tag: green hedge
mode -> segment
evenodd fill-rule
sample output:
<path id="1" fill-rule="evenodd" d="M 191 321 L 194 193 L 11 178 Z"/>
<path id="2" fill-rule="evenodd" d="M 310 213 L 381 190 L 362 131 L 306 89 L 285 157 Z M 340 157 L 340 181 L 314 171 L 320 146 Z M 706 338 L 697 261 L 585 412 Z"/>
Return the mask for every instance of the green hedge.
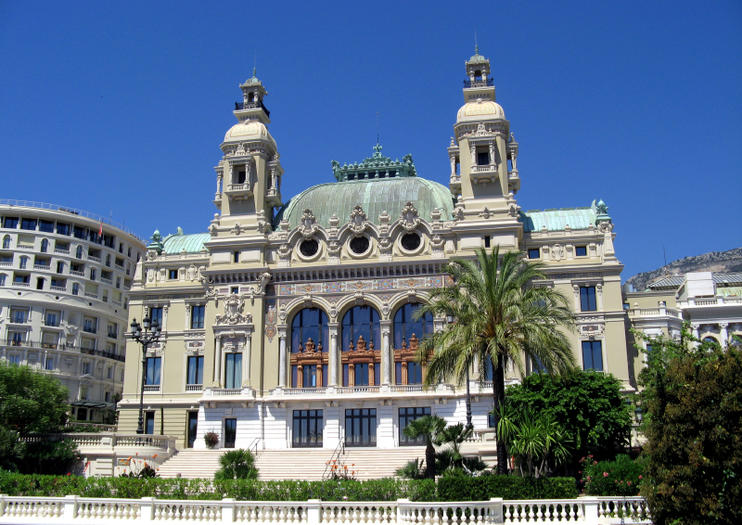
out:
<path id="1" fill-rule="evenodd" d="M 578 497 L 578 493 L 575 479 L 570 477 L 534 478 L 488 474 L 476 477 L 471 477 L 463 474 L 453 473 L 439 478 L 438 483 L 438 497 L 440 501 L 480 501 L 495 497 L 500 497 L 507 500 L 530 499 L 569 499 Z"/>
<path id="2" fill-rule="evenodd" d="M 260 501 L 304 501 L 308 499 L 363 501 L 393 501 L 400 498 L 408 498 L 413 501 L 458 501 L 485 500 L 495 496 L 510 499 L 571 498 L 578 496 L 573 478 L 550 478 L 534 479 L 511 476 L 484 475 L 476 478 L 459 475 L 450 475 L 440 478 L 437 483 L 433 480 L 405 480 L 389 478 L 363 481 L 347 480 L 308 481 L 296 480 L 275 481 L 235 480 L 212 481 L 204 479 L 116 478 L 87 478 L 72 476 L 25 475 L 0 471 L 0 493 L 15 496 L 61 496 L 73 494 L 85 497 L 107 497 L 130 498 L 153 497 L 161 499 L 195 499 L 218 500 L 224 498 Z"/>

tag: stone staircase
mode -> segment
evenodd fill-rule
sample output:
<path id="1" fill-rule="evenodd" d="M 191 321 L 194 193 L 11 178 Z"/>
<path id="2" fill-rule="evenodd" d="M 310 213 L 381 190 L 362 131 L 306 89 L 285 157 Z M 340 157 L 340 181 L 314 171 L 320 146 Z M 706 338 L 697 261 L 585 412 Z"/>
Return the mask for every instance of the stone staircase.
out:
<path id="1" fill-rule="evenodd" d="M 256 466 L 259 471 L 259 479 L 266 480 L 299 479 L 308 480 L 321 480 L 333 453 L 331 449 L 305 449 L 259 450 L 256 459 Z M 349 471 L 356 471 L 355 479 L 370 479 L 394 476 L 396 470 L 415 458 L 424 458 L 424 447 L 401 447 L 396 449 L 358 448 L 347 448 L 341 459 L 340 467 L 347 466 Z M 220 468 L 219 459 L 225 450 L 198 450 L 188 449 L 179 452 L 161 465 L 158 473 L 161 478 L 213 478 L 214 473 Z"/>

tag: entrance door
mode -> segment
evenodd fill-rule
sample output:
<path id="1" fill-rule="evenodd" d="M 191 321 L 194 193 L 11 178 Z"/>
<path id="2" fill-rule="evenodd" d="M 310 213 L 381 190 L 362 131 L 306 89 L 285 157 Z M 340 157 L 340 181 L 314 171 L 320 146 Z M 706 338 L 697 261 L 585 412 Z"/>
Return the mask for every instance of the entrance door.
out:
<path id="1" fill-rule="evenodd" d="M 224 420 L 224 448 L 235 448 L 236 434 L 236 418 L 228 418 Z"/>
<path id="2" fill-rule="evenodd" d="M 198 412 L 191 411 L 187 413 L 188 418 L 187 423 L 187 448 L 193 448 L 196 437 L 197 431 Z"/>

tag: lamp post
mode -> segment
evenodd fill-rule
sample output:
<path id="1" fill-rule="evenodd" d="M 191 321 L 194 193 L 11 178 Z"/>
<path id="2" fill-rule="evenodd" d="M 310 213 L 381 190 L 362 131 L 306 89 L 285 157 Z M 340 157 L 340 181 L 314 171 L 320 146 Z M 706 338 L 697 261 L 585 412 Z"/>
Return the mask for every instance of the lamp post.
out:
<path id="1" fill-rule="evenodd" d="M 140 391 L 140 397 L 137 434 L 144 434 L 143 401 L 144 388 L 146 379 L 147 347 L 151 344 L 158 341 L 161 334 L 161 330 L 158 321 L 151 322 L 150 318 L 148 317 L 142 320 L 144 331 L 141 326 L 134 318 L 131 324 L 132 338 L 142 345 L 142 373 Z"/>

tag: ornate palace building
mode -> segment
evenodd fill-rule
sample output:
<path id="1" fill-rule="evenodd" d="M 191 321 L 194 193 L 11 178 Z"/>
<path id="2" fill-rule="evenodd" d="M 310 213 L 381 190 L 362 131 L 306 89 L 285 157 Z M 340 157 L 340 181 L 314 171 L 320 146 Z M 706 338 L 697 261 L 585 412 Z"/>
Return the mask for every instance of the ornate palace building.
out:
<path id="1" fill-rule="evenodd" d="M 128 341 L 124 392 L 119 421 L 119 431 L 133 432 L 137 425 L 140 382 L 144 376 L 145 431 L 178 436 L 179 447 L 204 448 L 204 433 L 216 432 L 221 447 L 274 449 L 347 446 L 389 448 L 410 444 L 401 431 L 409 421 L 424 414 L 436 414 L 451 422 L 465 421 L 465 385 L 443 383 L 426 390 L 421 385 L 426 370 L 413 360 L 420 339 L 445 326 L 447 319 L 412 315 L 431 290 L 447 285 L 445 266 L 452 257 L 471 257 L 478 248 L 517 250 L 546 265 L 548 283 L 573 299 L 578 329 L 570 335 L 577 363 L 582 367 L 612 372 L 630 389 L 631 356 L 627 350 L 620 279 L 621 265 L 615 256 L 613 225 L 602 200 L 585 207 L 523 212 L 515 197 L 522 183 L 518 168 L 518 147 L 503 109 L 496 101 L 489 60 L 477 53 L 467 61 L 463 106 L 458 110 L 449 147 L 448 187 L 420 177 L 410 154 L 397 161 L 384 155 L 378 143 L 369 158 L 345 165 L 332 161 L 333 181 L 313 186 L 288 200 L 281 196 L 282 169 L 277 143 L 268 129 L 270 114 L 264 104 L 265 88 L 255 75 L 240 86 L 243 100 L 235 105 L 236 124 L 226 131 L 216 172 L 215 214 L 205 234 L 154 235 L 134 278 L 129 319 L 156 318 L 164 328 L 160 342 L 149 348 L 142 375 L 140 345 Z M 492 402 L 490 380 L 472 373 L 473 425 L 484 432 Z"/>

